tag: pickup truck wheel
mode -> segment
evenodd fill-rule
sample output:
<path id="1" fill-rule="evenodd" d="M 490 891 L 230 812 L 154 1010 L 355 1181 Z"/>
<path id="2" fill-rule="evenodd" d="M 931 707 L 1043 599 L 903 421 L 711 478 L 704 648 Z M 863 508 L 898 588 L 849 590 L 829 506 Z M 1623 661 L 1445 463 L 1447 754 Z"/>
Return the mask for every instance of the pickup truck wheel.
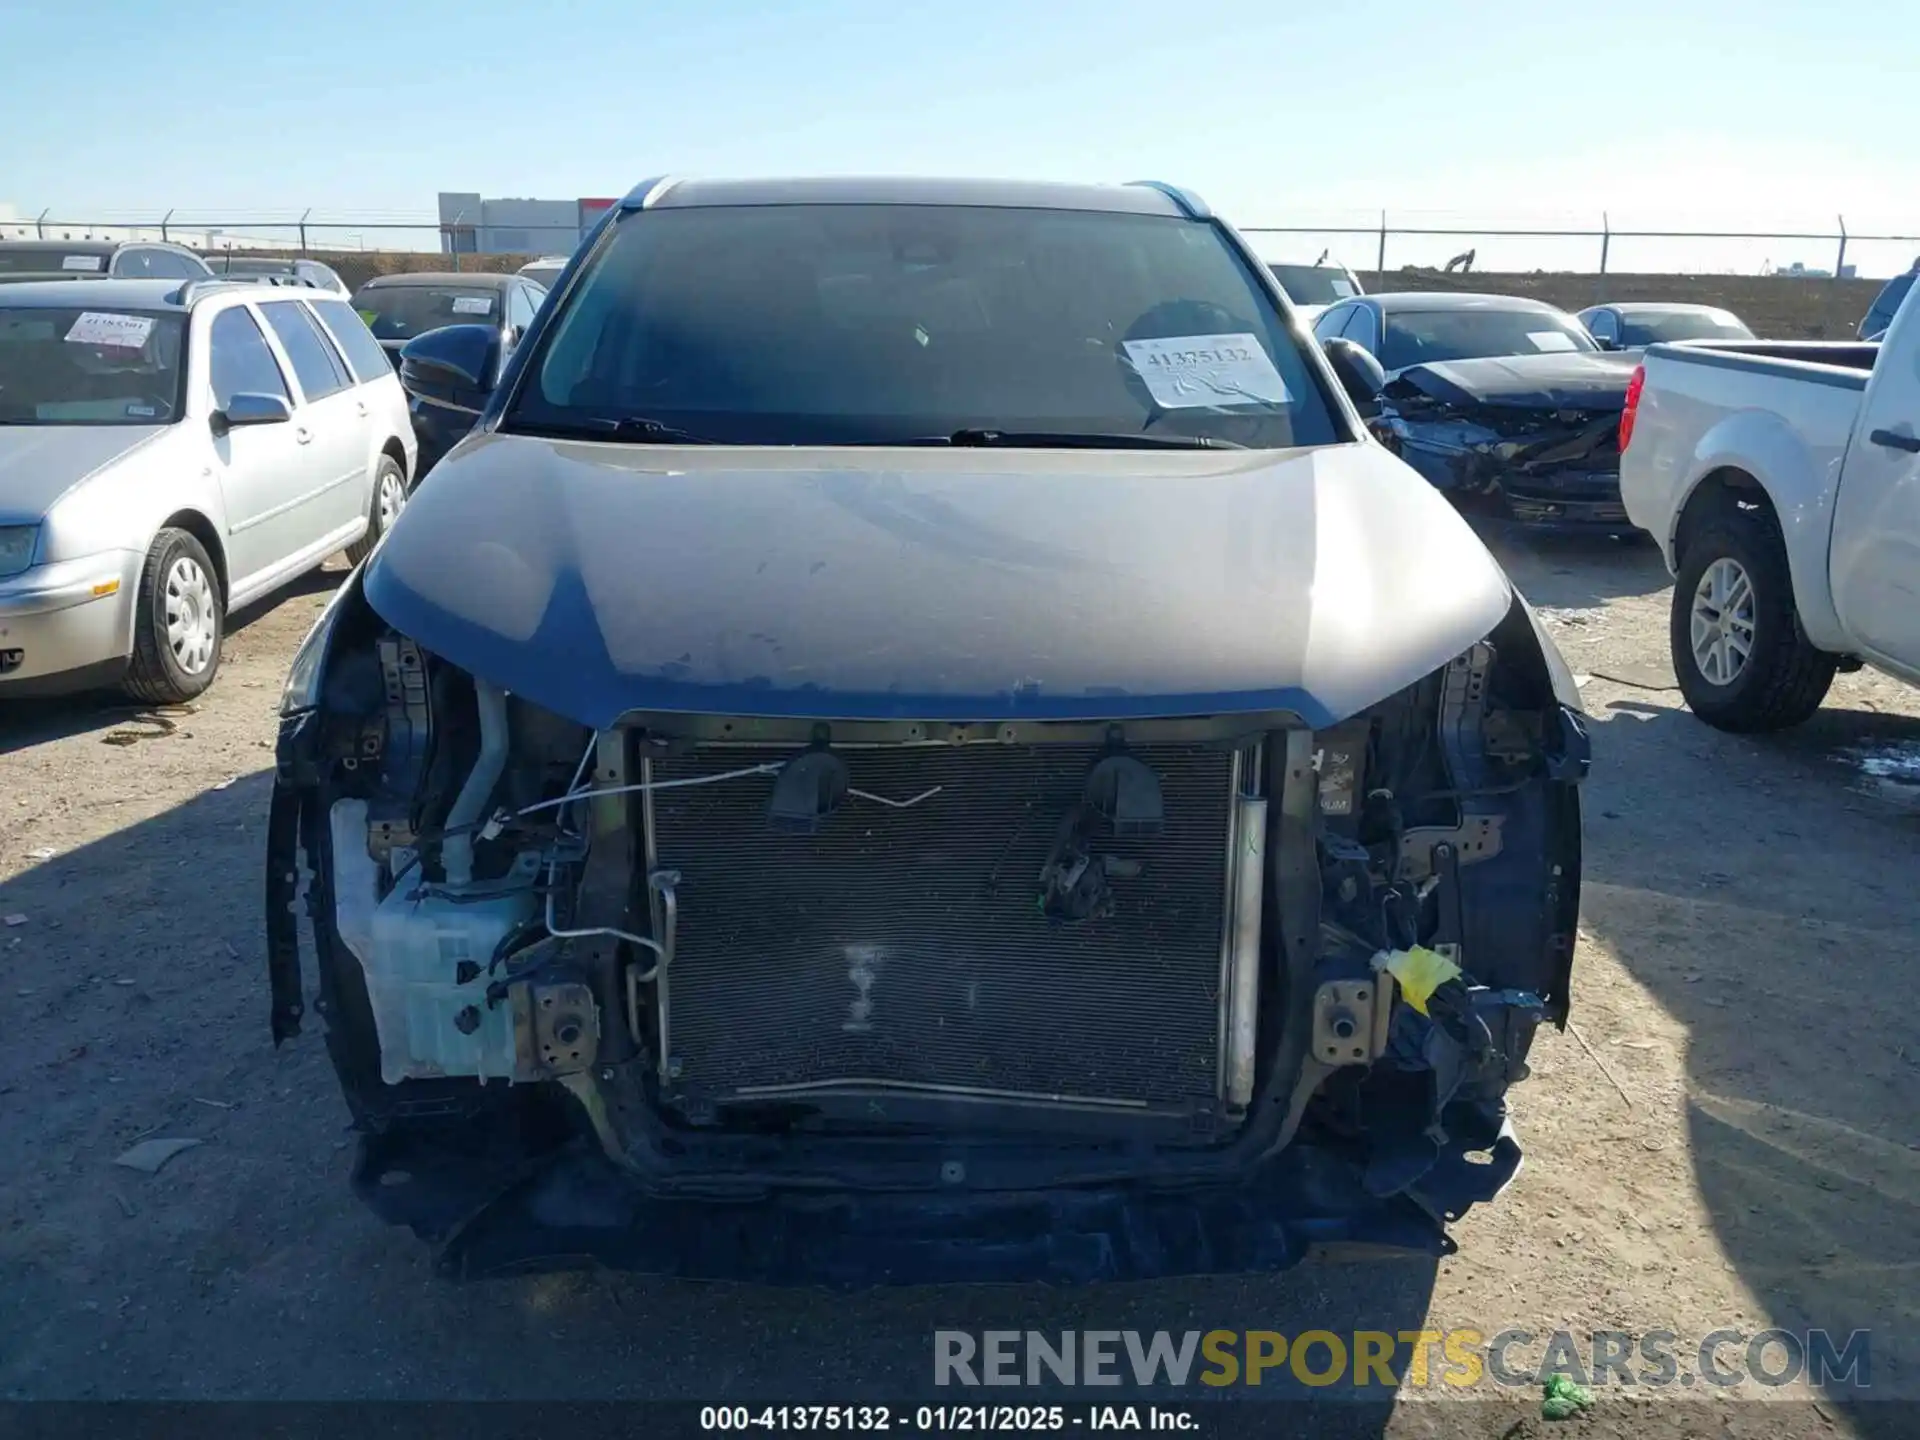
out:
<path id="1" fill-rule="evenodd" d="M 1671 611 L 1670 646 L 1680 689 L 1691 711 L 1711 725 L 1734 733 L 1780 730 L 1803 722 L 1818 709 L 1830 686 L 1839 658 L 1814 648 L 1799 623 L 1784 544 L 1772 519 L 1759 510 L 1730 510 L 1709 520 L 1689 542 L 1678 567 Z"/>
<path id="2" fill-rule="evenodd" d="M 382 454 L 376 467 L 367 529 L 361 538 L 345 549 L 348 561 L 357 566 L 371 554 L 378 541 L 392 525 L 408 500 L 405 474 L 400 465 L 389 456 Z"/>
<path id="3" fill-rule="evenodd" d="M 201 694 L 212 684 L 221 656 L 225 618 L 215 569 L 200 542 L 183 529 L 161 529 L 149 548 L 138 585 L 132 655 L 121 686 L 134 700 L 153 705 L 180 704 Z"/>

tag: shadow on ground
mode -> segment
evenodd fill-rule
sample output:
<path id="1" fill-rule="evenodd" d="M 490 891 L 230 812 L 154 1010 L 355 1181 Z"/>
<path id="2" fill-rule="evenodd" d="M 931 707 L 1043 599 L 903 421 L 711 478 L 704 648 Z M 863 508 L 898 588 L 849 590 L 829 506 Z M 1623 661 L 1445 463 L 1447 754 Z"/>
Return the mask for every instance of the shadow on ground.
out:
<path id="1" fill-rule="evenodd" d="M 171 706 L 156 710 L 113 690 L 100 690 L 56 698 L 8 701 L 0 698 L 0 756 L 58 739 L 121 727 L 134 730 L 164 728 L 168 721 L 141 720 L 157 714 L 174 718 L 192 711 Z M 313 570 L 280 589 L 228 615 L 226 637 L 229 642 L 292 601 L 330 592 L 344 577 L 343 571 Z"/>
<path id="2" fill-rule="evenodd" d="M 1658 548 L 1648 539 L 1529 534 L 1523 530 L 1482 525 L 1479 532 L 1521 593 L 1537 608 L 1587 609 L 1624 597 L 1651 594 L 1667 588 L 1671 582 Z"/>
<path id="3" fill-rule="evenodd" d="M 268 775 L 262 771 L 29 869 L 0 886 L 0 911 L 25 914 L 0 990 L 0 1090 L 8 1117 L 0 1136 L 0 1398 L 669 1398 L 702 1402 L 1033 1399 L 1032 1392 L 933 1390 L 934 1330 L 1308 1331 L 1420 1330 L 1436 1272 L 1430 1259 L 1313 1259 L 1285 1273 L 1056 1290 L 1027 1286 L 881 1290 L 842 1295 L 582 1273 L 457 1285 L 434 1277 L 425 1245 L 379 1222 L 349 1194 L 350 1132 L 317 1027 L 276 1052 L 269 1040 L 260 905 Z M 1382 1435 L 1392 1396 L 1343 1385 L 1308 1392 L 1281 1369 L 1250 1395 L 1260 1399 L 1325 1398 L 1314 1434 Z M 153 1176 L 111 1164 L 137 1138 L 154 1135 L 200 1141 Z M 1076 1399 L 1145 1399 L 1125 1386 Z M 1210 1388 L 1189 1383 L 1180 1399 L 1212 1400 Z"/>
<path id="4" fill-rule="evenodd" d="M 1915 797 L 1862 765 L 1860 756 L 1920 755 L 1920 719 L 1833 708 L 1786 736 L 1736 737 L 1711 730 L 1680 708 L 1616 701 L 1597 714 L 1583 919 L 1685 1031 L 1686 1112 L 1697 1183 L 1724 1254 L 1782 1327 L 1828 1329 L 1838 1350 L 1856 1328 L 1870 1331 L 1871 1394 L 1920 1397 L 1920 1011 L 1911 1003 L 1920 915 Z M 1868 1406 L 1853 1417 L 1867 1435 L 1912 1434 L 1912 1405 Z"/>

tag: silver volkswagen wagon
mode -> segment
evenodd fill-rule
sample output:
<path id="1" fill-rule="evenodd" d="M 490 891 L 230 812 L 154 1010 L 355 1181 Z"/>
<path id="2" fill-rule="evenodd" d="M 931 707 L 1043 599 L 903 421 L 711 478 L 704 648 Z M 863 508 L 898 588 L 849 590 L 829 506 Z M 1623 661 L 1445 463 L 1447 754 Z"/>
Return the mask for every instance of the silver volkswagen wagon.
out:
<path id="1" fill-rule="evenodd" d="M 217 673 L 226 614 L 317 567 L 338 550 L 363 559 L 405 503 L 417 449 L 399 381 L 361 318 L 343 300 L 218 281 L 108 280 L 90 283 L 30 282 L 0 288 L 0 700 L 117 684 L 145 703 L 176 703 L 203 692 Z"/>

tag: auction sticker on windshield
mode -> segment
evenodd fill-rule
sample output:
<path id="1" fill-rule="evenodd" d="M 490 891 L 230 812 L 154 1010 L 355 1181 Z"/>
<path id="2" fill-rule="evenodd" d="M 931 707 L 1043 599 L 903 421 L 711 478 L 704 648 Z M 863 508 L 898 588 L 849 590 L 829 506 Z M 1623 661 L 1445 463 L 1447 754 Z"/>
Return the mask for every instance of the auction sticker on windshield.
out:
<path id="1" fill-rule="evenodd" d="M 491 312 L 492 302 L 489 297 L 479 296 L 455 296 L 452 303 L 452 313 L 459 314 L 485 315 Z"/>
<path id="2" fill-rule="evenodd" d="M 1268 354 L 1254 335 L 1237 334 L 1167 337 L 1122 342 L 1128 360 L 1147 386 L 1154 402 L 1164 409 L 1203 407 L 1234 403 L 1289 403 L 1292 398 Z"/>
<path id="3" fill-rule="evenodd" d="M 98 272 L 102 267 L 103 257 L 96 255 L 70 255 L 63 258 L 62 269 L 68 271 Z"/>
<path id="4" fill-rule="evenodd" d="M 140 349 L 145 345 L 153 325 L 153 318 L 100 312 L 81 312 L 64 338 L 70 343 L 134 349 Z"/>
<path id="5" fill-rule="evenodd" d="M 1546 331 L 1544 332 L 1528 332 L 1527 337 L 1538 352 L 1567 352 L 1575 349 L 1575 343 L 1571 337 L 1558 331 Z"/>

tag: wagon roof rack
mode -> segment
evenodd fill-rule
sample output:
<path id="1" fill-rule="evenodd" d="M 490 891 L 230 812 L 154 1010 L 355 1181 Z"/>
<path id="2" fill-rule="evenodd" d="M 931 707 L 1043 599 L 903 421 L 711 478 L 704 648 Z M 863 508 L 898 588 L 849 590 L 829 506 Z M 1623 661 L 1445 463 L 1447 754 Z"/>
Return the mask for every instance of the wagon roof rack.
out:
<path id="1" fill-rule="evenodd" d="M 212 291 L 242 288 L 249 283 L 237 278 L 231 279 L 219 276 L 198 278 L 185 282 L 171 298 L 171 302 L 184 307 L 189 306 L 203 295 Z"/>

